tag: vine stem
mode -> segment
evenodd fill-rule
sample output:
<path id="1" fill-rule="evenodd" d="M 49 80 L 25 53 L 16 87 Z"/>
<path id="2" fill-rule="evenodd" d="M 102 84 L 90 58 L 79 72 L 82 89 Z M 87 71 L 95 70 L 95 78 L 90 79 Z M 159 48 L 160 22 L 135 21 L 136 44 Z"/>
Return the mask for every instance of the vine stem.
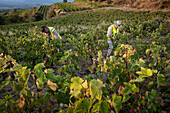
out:
<path id="1" fill-rule="evenodd" d="M 36 82 L 36 75 L 34 73 L 34 80 L 35 84 L 38 97 L 39 100 L 39 93 L 38 88 Z"/>
<path id="2" fill-rule="evenodd" d="M 40 98 L 39 95 L 38 86 L 37 88 L 36 79 L 37 79 L 35 73 L 34 76 L 34 80 L 36 88 L 37 94 L 37 98 L 39 99 Z M 39 112 L 42 112 L 42 110 L 40 106 L 39 108 Z"/>

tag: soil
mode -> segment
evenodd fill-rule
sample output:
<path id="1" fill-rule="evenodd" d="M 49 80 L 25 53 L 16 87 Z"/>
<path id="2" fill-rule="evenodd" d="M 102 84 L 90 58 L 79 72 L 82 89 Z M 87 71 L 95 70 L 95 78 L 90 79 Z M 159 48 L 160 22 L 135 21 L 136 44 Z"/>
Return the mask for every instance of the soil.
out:
<path id="1" fill-rule="evenodd" d="M 168 0 L 111 0 L 111 5 L 112 5 L 116 7 L 127 7 L 132 8 L 145 9 L 149 9 L 153 10 L 157 9 L 155 10 L 164 9 L 170 9 L 170 1 Z M 107 4 L 107 1 L 106 0 L 100 3 Z M 95 1 L 93 0 L 92 0 L 93 2 Z M 88 1 L 90 0 L 85 0 Z"/>

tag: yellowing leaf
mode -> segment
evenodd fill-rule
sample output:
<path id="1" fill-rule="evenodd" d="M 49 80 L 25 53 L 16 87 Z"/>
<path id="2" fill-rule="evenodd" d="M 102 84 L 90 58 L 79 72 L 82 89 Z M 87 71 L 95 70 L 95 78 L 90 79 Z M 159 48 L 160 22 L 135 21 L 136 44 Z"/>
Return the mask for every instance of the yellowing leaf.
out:
<path id="1" fill-rule="evenodd" d="M 141 57 L 139 60 L 140 63 L 145 63 L 145 62 Z"/>
<path id="2" fill-rule="evenodd" d="M 150 50 L 151 49 L 147 49 L 145 53 L 148 54 L 149 54 Z"/>
<path id="3" fill-rule="evenodd" d="M 149 69 L 141 67 L 141 71 L 136 72 L 137 74 L 142 76 L 143 77 L 148 77 L 153 75 L 151 74 L 153 74 L 151 69 Z"/>
<path id="4" fill-rule="evenodd" d="M 150 69 L 148 69 L 141 67 L 141 72 L 142 70 L 143 75 L 146 75 L 142 77 L 146 77 L 145 76 L 147 77 L 148 76 L 152 76 L 152 70 Z"/>
<path id="5" fill-rule="evenodd" d="M 141 75 L 142 75 L 142 72 L 141 71 L 137 71 L 136 74 Z"/>
<path id="6" fill-rule="evenodd" d="M 90 94 L 90 90 L 89 87 L 86 91 L 86 95 L 89 95 Z"/>
<path id="7" fill-rule="evenodd" d="M 157 73 L 159 71 L 155 70 L 152 70 L 153 73 Z"/>
<path id="8" fill-rule="evenodd" d="M 84 80 L 86 81 L 82 84 L 83 88 L 87 89 L 88 87 L 87 80 Z"/>
<path id="9" fill-rule="evenodd" d="M 58 88 L 57 84 L 52 82 L 49 80 L 47 80 L 47 85 L 54 91 L 56 91 L 57 87 Z"/>
<path id="10" fill-rule="evenodd" d="M 20 109 L 24 107 L 25 101 L 25 97 L 24 99 L 23 95 L 21 95 L 20 102 L 18 105 Z"/>
<path id="11" fill-rule="evenodd" d="M 124 53 L 123 58 L 126 58 L 126 54 L 125 55 Z"/>
<path id="12" fill-rule="evenodd" d="M 114 105 L 114 104 L 111 100 L 107 100 L 107 101 L 110 105 L 112 108 Z"/>

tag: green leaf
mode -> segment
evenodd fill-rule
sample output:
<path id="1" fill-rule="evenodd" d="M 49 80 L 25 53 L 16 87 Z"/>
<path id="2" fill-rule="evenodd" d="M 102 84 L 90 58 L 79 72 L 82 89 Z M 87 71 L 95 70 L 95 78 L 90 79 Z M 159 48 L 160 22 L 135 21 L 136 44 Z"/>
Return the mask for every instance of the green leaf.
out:
<path id="1" fill-rule="evenodd" d="M 4 84 L 0 86 L 0 90 L 1 89 L 6 86 L 10 84 L 12 82 L 10 81 L 3 81 L 2 83 Z"/>
<path id="2" fill-rule="evenodd" d="M 123 95 L 123 101 L 121 102 L 127 102 L 125 101 L 129 100 L 130 96 L 128 95 Z"/>
<path id="3" fill-rule="evenodd" d="M 1 89 L 6 86 L 10 84 L 11 83 L 10 79 L 11 81 L 11 76 L 8 76 L 5 80 L 4 82 L 3 80 L 1 87 L 0 85 L 0 89 Z"/>
<path id="4" fill-rule="evenodd" d="M 132 93 L 131 90 L 129 90 L 126 86 L 124 89 L 120 91 L 121 94 L 126 95 Z"/>
<path id="5" fill-rule="evenodd" d="M 75 102 L 75 108 L 74 112 L 76 112 L 76 113 L 84 110 L 81 108 L 83 108 L 82 101 L 81 97 L 79 100 Z"/>
<path id="6" fill-rule="evenodd" d="M 45 69 L 47 70 L 44 70 L 46 78 L 49 79 L 53 76 L 53 74 L 54 70 L 50 69 Z"/>
<path id="7" fill-rule="evenodd" d="M 12 71 L 16 71 L 22 68 L 22 66 L 20 65 L 15 65 L 12 70 Z"/>
<path id="8" fill-rule="evenodd" d="M 74 107 L 70 107 L 67 109 L 67 113 L 74 113 L 73 108 Z"/>
<path id="9" fill-rule="evenodd" d="M 138 78 L 134 80 L 133 80 L 128 81 L 132 83 L 133 82 L 143 82 L 145 79 L 140 76 Z"/>
<path id="10" fill-rule="evenodd" d="M 102 82 L 102 81 L 98 79 L 96 80 L 95 81 L 94 79 L 90 81 L 90 94 L 92 98 L 95 98 L 100 100 L 102 97 L 102 92 L 101 87 L 105 87 L 105 86 Z"/>
<path id="11" fill-rule="evenodd" d="M 112 95 L 112 100 L 114 104 L 115 111 L 118 113 L 119 111 L 122 107 L 122 97 L 121 96 L 117 96 L 116 93 Z"/>
<path id="12" fill-rule="evenodd" d="M 44 74 L 44 72 L 42 70 L 43 67 L 45 67 L 43 63 L 38 63 L 40 64 L 35 65 L 34 69 L 35 71 L 35 75 L 39 78 L 41 78 Z"/>
<path id="13" fill-rule="evenodd" d="M 99 112 L 100 106 L 101 101 L 93 105 L 92 112 L 94 113 Z"/>
<path id="14" fill-rule="evenodd" d="M 22 67 L 21 72 L 22 70 L 21 75 L 22 78 L 23 76 L 23 80 L 26 81 L 29 75 L 29 70 L 28 72 L 27 67 Z"/>
<path id="15" fill-rule="evenodd" d="M 96 86 L 95 84 L 90 82 L 90 94 L 92 98 L 94 98 L 99 94 L 99 90 Z"/>
<path id="16" fill-rule="evenodd" d="M 102 87 L 106 87 L 105 86 L 102 81 L 98 79 L 96 80 L 92 79 L 94 80 L 91 80 L 91 83 L 94 83 L 98 88 Z"/>
<path id="17" fill-rule="evenodd" d="M 120 92 L 121 94 L 126 95 L 130 94 L 131 93 L 139 92 L 139 88 L 137 88 L 135 84 L 127 83 L 123 83 L 127 86 L 122 90 Z"/>
<path id="18" fill-rule="evenodd" d="M 109 111 L 110 106 L 109 105 L 107 101 L 105 100 L 103 101 L 102 102 L 100 106 L 100 113 L 108 113 Z"/>
<path id="19" fill-rule="evenodd" d="M 151 92 L 152 95 L 155 96 L 156 96 L 157 92 L 156 90 L 152 89 Z"/>
<path id="20" fill-rule="evenodd" d="M 71 79 L 72 84 L 71 82 L 70 87 L 70 91 L 71 89 L 70 94 L 71 94 L 76 97 L 81 93 L 81 89 L 83 88 L 81 84 L 83 83 L 83 79 L 79 77 L 75 77 Z"/>
<path id="21" fill-rule="evenodd" d="M 78 98 L 78 97 L 81 92 L 82 91 L 70 91 L 70 94 L 77 98 Z"/>
<path id="22" fill-rule="evenodd" d="M 36 83 L 39 88 L 43 88 L 43 82 L 39 77 L 36 81 Z"/>
<path id="23" fill-rule="evenodd" d="M 24 88 L 22 84 L 21 86 L 21 82 L 20 84 L 14 86 L 13 90 L 16 91 L 20 92 L 20 91 Z"/>
<path id="24" fill-rule="evenodd" d="M 81 112 L 79 111 L 84 112 L 88 112 L 88 111 L 90 108 L 90 103 L 88 99 L 86 98 L 82 99 L 84 100 L 80 99 L 78 100 L 80 101 L 75 102 L 75 108 L 74 112 Z"/>
<path id="25" fill-rule="evenodd" d="M 38 70 L 43 68 L 44 67 L 45 67 L 43 63 L 40 63 L 34 66 L 34 70 Z"/>
<path id="26" fill-rule="evenodd" d="M 165 83 L 165 78 L 163 74 L 158 74 L 157 77 L 157 85 L 158 83 L 157 87 L 161 86 L 159 85 L 164 85 Z"/>

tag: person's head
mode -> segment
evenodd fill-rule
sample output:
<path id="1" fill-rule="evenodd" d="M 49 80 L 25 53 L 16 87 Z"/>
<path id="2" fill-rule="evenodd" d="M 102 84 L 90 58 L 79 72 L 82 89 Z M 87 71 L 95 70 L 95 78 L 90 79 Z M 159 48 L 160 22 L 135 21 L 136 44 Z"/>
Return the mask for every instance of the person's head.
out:
<path id="1" fill-rule="evenodd" d="M 116 28 L 121 28 L 122 27 L 121 22 L 122 21 L 117 20 L 119 21 L 114 21 L 114 24 Z"/>
<path id="2" fill-rule="evenodd" d="M 42 32 L 46 33 L 50 32 L 49 31 L 48 27 L 44 26 L 42 26 L 41 29 Z"/>

